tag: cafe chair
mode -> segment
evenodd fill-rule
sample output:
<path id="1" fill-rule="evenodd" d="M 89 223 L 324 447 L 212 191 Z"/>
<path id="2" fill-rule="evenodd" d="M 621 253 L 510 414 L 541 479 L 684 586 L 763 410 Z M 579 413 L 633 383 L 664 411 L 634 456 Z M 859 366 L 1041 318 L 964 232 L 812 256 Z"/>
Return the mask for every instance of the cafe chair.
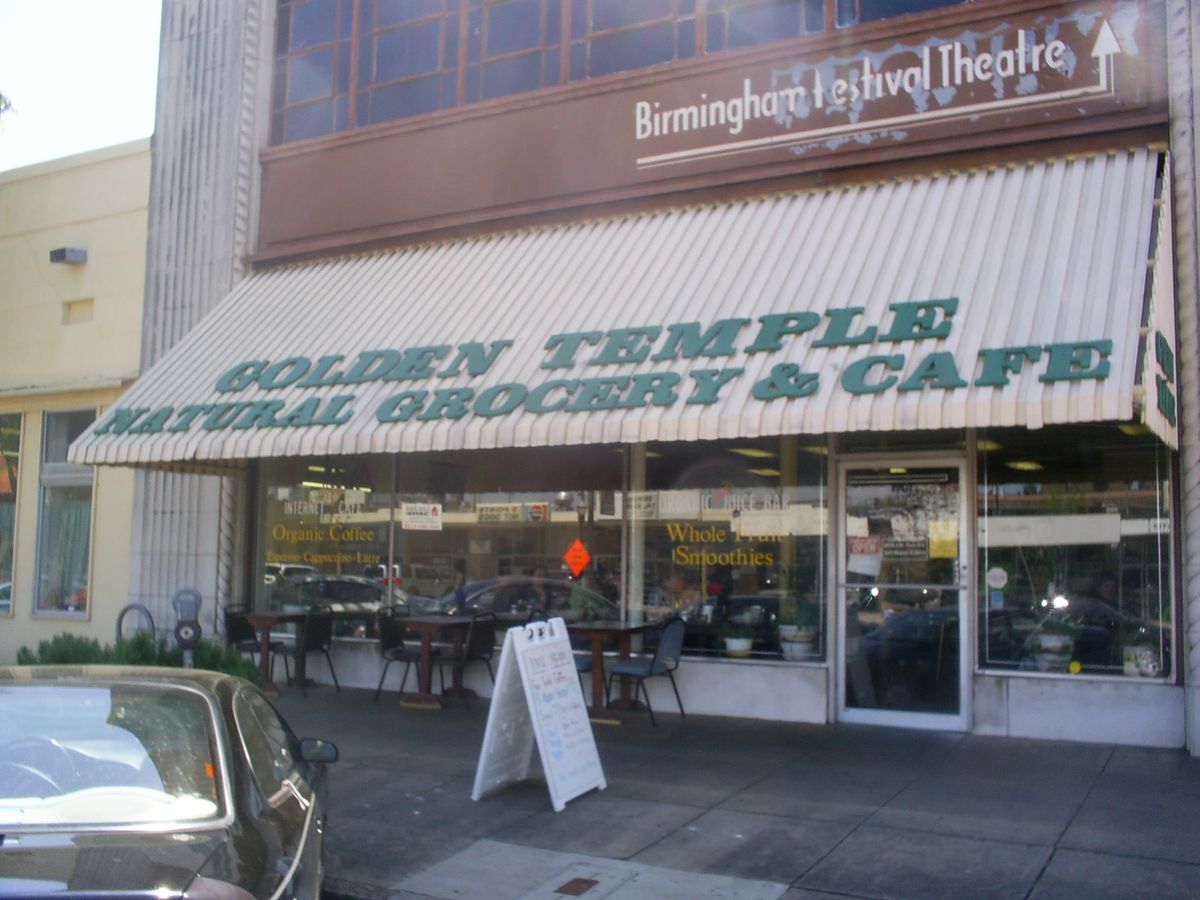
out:
<path id="1" fill-rule="evenodd" d="M 378 701 L 388 669 L 393 662 L 403 662 L 405 666 L 399 690 L 403 694 L 410 668 L 414 663 L 419 665 L 420 655 L 419 640 L 415 643 L 408 643 L 408 630 L 403 620 L 407 613 L 406 608 L 398 606 L 388 606 L 380 609 L 377 614 L 380 647 L 380 651 L 385 663 L 373 700 Z M 435 657 L 438 651 L 434 648 Z"/>
<path id="2" fill-rule="evenodd" d="M 288 658 L 295 658 L 297 662 L 297 674 L 302 690 L 302 696 L 306 697 L 307 680 L 305 663 L 308 655 L 312 653 L 322 653 L 326 660 L 337 691 L 340 692 L 340 687 L 329 651 L 332 643 L 333 629 L 333 613 L 329 607 L 313 607 L 299 624 L 296 642 L 286 647 L 284 651 L 285 670 L 290 684 L 292 679 Z"/>
<path id="3" fill-rule="evenodd" d="M 246 615 L 249 610 L 243 605 L 226 605 L 222 610 L 224 628 L 228 645 L 241 654 L 249 656 L 257 665 L 260 646 L 258 635 L 253 625 L 248 622 Z M 269 663 L 270 676 L 273 680 L 275 655 L 285 649 L 285 643 L 273 640 L 269 645 L 270 656 Z"/>
<path id="4" fill-rule="evenodd" d="M 605 688 L 605 703 L 608 704 L 613 678 L 619 675 L 635 678 L 645 701 L 653 725 L 657 725 L 645 684 L 646 679 L 665 675 L 669 679 L 677 700 L 681 716 L 685 714 L 673 674 L 679 663 L 686 627 L 685 621 L 673 616 L 662 625 L 658 642 L 652 655 L 618 660 L 611 666 Z"/>

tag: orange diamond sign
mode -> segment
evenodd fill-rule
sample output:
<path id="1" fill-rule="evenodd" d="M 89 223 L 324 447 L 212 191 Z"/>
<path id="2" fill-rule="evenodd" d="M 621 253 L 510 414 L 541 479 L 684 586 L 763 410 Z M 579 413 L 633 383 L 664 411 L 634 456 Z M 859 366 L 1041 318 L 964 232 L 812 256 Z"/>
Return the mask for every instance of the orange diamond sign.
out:
<path id="1" fill-rule="evenodd" d="M 576 539 L 566 552 L 563 557 L 573 575 L 578 578 L 591 560 L 591 556 L 581 540 Z"/>

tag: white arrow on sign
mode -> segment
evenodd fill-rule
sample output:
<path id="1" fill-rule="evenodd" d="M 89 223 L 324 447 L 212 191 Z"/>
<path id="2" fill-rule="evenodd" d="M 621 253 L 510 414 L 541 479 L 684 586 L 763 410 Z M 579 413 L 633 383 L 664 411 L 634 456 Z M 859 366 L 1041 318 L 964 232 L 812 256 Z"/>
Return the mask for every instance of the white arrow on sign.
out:
<path id="1" fill-rule="evenodd" d="M 749 152 L 771 147 L 779 147 L 812 143 L 830 138 L 891 129 L 910 125 L 952 120 L 1019 108 L 1054 105 L 1073 102 L 1082 98 L 1112 94 L 1115 77 L 1113 55 L 1122 52 L 1118 41 L 1106 20 L 1102 20 L 1091 55 L 1099 60 L 1099 79 L 1096 85 L 1036 95 L 984 102 L 921 113 L 915 113 L 876 120 L 870 122 L 843 125 L 720 144 L 642 157 L 636 160 L 636 168 L 643 169 Z"/>

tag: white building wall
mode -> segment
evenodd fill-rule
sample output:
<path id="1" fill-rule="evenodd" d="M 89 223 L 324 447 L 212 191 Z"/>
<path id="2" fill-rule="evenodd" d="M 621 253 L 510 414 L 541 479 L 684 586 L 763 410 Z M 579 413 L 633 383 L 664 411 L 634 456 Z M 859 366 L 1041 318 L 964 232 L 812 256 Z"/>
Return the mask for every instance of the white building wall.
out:
<path id="1" fill-rule="evenodd" d="M 1197 187 L 1200 159 L 1196 117 L 1197 64 L 1200 59 L 1200 8 L 1187 0 L 1173 0 L 1168 5 L 1168 67 L 1170 98 L 1177 303 L 1178 307 L 1178 354 L 1180 361 L 1180 401 L 1182 422 L 1180 491 L 1182 500 L 1182 580 L 1180 585 L 1183 615 L 1178 629 L 1184 654 L 1182 666 L 1186 695 L 1186 744 L 1192 755 L 1200 755 L 1200 367 L 1196 366 L 1200 355 L 1200 288 L 1197 278 L 1200 249 L 1200 197 Z"/>
<path id="2" fill-rule="evenodd" d="M 272 0 L 163 0 L 155 134 L 153 140 L 146 298 L 141 367 L 148 369 L 245 275 L 244 258 L 252 249 L 258 172 L 257 149 L 265 142 L 273 7 Z M 131 599 L 150 608 L 160 630 L 174 627 L 170 596 L 184 586 L 197 588 L 203 597 L 202 626 L 211 634 L 218 606 L 231 599 L 245 554 L 238 544 L 239 488 L 232 479 L 138 471 L 134 521 L 134 547 L 131 562 Z"/>

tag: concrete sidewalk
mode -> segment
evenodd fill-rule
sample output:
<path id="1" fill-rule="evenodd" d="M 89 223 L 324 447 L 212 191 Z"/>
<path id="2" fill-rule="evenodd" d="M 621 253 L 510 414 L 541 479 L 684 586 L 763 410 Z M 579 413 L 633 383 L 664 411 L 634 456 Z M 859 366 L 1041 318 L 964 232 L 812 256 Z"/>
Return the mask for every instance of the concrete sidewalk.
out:
<path id="1" fill-rule="evenodd" d="M 837 725 L 811 726 L 659 713 L 656 729 L 644 714 L 630 714 L 620 726 L 593 726 L 608 787 L 583 795 L 555 814 L 541 776 L 476 802 L 469 799 L 487 716 L 486 700 L 433 712 L 401 709 L 394 691 L 373 704 L 371 691 L 321 686 L 302 698 L 298 689 L 284 689 L 277 704 L 300 735 L 332 739 L 342 755 L 331 771 L 330 820 L 326 856 L 329 893 L 354 897 L 533 898 L 798 898 L 835 896 L 873 898 L 1200 898 L 1200 761 L 1179 752 Z"/>

